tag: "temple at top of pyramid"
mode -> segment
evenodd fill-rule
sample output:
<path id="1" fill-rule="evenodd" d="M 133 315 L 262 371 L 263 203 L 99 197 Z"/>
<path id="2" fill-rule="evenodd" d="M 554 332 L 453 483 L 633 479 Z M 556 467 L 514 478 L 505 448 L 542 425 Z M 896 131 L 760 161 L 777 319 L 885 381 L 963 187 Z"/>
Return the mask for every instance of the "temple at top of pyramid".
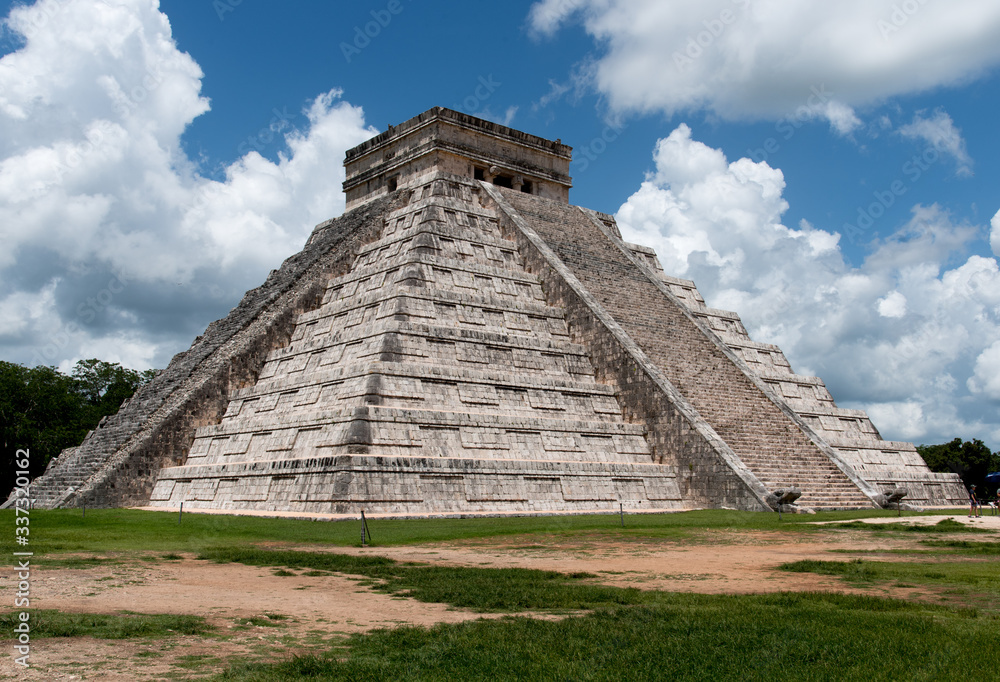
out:
<path id="1" fill-rule="evenodd" d="M 430 172 L 439 171 L 490 182 L 496 185 L 567 203 L 571 179 L 568 174 L 572 151 L 571 147 L 449 109 L 436 107 L 388 130 L 348 151 L 345 158 L 346 180 L 343 185 L 349 210 L 372 199 L 411 185 Z"/>
<path id="2" fill-rule="evenodd" d="M 795 374 L 778 346 L 751 340 L 736 313 L 707 307 L 693 282 L 664 273 L 653 250 L 623 241 L 613 217 L 568 203 L 570 147 L 442 108 L 434 108 L 346 152 L 348 211 L 317 226 L 304 247 L 171 361 L 170 365 L 75 448 L 63 452 L 32 487 L 38 507 L 136 505 L 307 513 L 486 514 L 608 511 L 619 506 L 647 511 L 718 507 L 765 511 L 781 508 L 786 490 L 801 492 L 798 509 L 868 508 L 895 504 L 902 488 L 915 505 L 960 505 L 966 496 L 958 476 L 931 472 L 910 443 L 884 441 L 864 411 L 839 408 L 819 378 Z"/>

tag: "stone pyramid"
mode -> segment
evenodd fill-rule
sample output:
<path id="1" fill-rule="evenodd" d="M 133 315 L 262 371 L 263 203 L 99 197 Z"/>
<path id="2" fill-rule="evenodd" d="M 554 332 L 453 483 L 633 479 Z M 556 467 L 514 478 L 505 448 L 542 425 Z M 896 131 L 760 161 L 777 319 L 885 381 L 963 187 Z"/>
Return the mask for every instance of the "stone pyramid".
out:
<path id="1" fill-rule="evenodd" d="M 318 226 L 303 249 L 199 339 L 80 446 L 56 458 L 34 489 L 39 506 L 148 504 L 153 506 L 339 513 L 514 513 L 705 507 L 772 510 L 778 488 L 799 487 L 802 505 L 814 508 L 863 508 L 885 504 L 885 492 L 903 486 L 916 504 L 962 504 L 966 495 L 956 475 L 931 473 L 911 444 L 883 441 L 865 413 L 837 408 L 820 379 L 795 375 L 778 347 L 751 341 L 735 313 L 707 308 L 692 282 L 666 276 L 651 249 L 623 242 L 612 217 L 568 204 L 570 147 L 437 107 L 347 152 L 347 213 Z"/>

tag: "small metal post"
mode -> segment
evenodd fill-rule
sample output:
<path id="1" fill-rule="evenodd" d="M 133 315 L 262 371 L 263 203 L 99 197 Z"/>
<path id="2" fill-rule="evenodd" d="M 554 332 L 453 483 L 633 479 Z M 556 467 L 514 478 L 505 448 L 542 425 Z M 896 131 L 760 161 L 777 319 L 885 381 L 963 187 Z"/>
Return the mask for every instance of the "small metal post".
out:
<path id="1" fill-rule="evenodd" d="M 84 519 L 85 518 L 86 512 L 86 505 L 84 502 L 83 507 L 83 511 L 82 515 Z"/>
<path id="2" fill-rule="evenodd" d="M 362 526 L 361 531 L 362 547 L 366 547 L 366 522 L 364 510 L 361 510 L 361 518 Z"/>
<path id="3" fill-rule="evenodd" d="M 179 526 L 181 524 L 181 520 L 183 512 L 183 500 L 180 504 L 178 522 Z"/>
<path id="4" fill-rule="evenodd" d="M 621 527 L 624 528 L 623 504 L 620 501 L 620 509 Z"/>

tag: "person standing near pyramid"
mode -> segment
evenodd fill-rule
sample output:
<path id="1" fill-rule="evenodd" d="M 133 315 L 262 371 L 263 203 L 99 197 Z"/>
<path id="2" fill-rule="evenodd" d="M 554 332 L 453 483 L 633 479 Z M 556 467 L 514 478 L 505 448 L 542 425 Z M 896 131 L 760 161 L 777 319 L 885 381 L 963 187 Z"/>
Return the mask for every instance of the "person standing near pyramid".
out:
<path id="1" fill-rule="evenodd" d="M 970 514 L 968 518 L 981 517 L 981 507 L 978 499 L 976 495 L 976 487 L 973 483 L 969 490 L 970 508 Z"/>

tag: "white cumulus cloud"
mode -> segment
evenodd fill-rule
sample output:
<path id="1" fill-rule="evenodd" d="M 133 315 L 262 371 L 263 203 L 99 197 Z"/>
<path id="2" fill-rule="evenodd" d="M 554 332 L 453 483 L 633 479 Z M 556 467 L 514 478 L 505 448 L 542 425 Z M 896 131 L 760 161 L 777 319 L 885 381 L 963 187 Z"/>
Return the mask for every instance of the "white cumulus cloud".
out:
<path id="1" fill-rule="evenodd" d="M 543 0 L 535 3 L 530 9 L 528 21 L 532 30 L 543 35 L 552 35 L 566 19 L 589 4 L 586 0 Z"/>
<path id="2" fill-rule="evenodd" d="M 906 297 L 898 291 L 892 291 L 884 297 L 878 300 L 877 308 L 880 315 L 889 318 L 898 318 L 903 317 L 906 313 Z"/>
<path id="3" fill-rule="evenodd" d="M 539 35 L 552 34 L 567 22 L 580 21 L 598 45 L 598 55 L 579 69 L 585 80 L 607 98 L 613 110 L 672 113 L 707 109 L 725 118 L 783 117 L 805 105 L 808 115 L 826 118 L 837 132 L 847 135 L 861 124 L 853 109 L 895 96 L 959 82 L 977 75 L 1000 61 L 1000 4 L 990 0 L 955 0 L 951 2 L 901 3 L 894 0 L 842 0 L 838 2 L 790 2 L 782 0 L 544 0 L 533 5 L 528 16 L 529 26 Z M 831 95 L 824 101 L 811 96 L 820 86 Z"/>
<path id="4" fill-rule="evenodd" d="M 938 109 L 931 118 L 924 117 L 922 112 L 917 112 L 912 122 L 899 128 L 899 133 L 906 138 L 922 140 L 939 152 L 951 156 L 957 164 L 956 173 L 961 176 L 971 176 L 973 162 L 967 151 L 966 143 L 950 116 L 945 111 Z"/>
<path id="5" fill-rule="evenodd" d="M 968 381 L 968 387 L 974 394 L 981 394 L 995 400 L 1000 401 L 1000 339 L 987 348 L 977 357 L 975 365 L 975 373 Z"/>
<path id="6" fill-rule="evenodd" d="M 683 124 L 657 143 L 654 153 L 655 169 L 616 214 L 625 239 L 655 248 L 667 274 L 694 279 L 710 306 L 738 311 L 755 339 L 781 345 L 798 373 L 822 376 L 840 404 L 868 409 L 885 436 L 929 442 L 955 437 L 988 437 L 1000 429 L 997 405 L 977 398 L 996 400 L 997 351 L 988 349 L 1000 335 L 1000 271 L 996 259 L 975 255 L 961 259 L 960 254 L 981 235 L 982 227 L 956 223 L 938 206 L 914 206 L 910 220 L 888 238 L 876 244 L 859 267 L 850 266 L 840 250 L 839 235 L 804 222 L 791 228 L 780 221 L 788 205 L 783 196 L 785 185 L 781 170 L 744 158 L 729 162 L 722 152 L 693 139 L 689 127 Z M 957 262 L 949 269 L 940 263 Z"/>
<path id="7" fill-rule="evenodd" d="M 344 211 L 343 170 L 338 162 L 345 150 L 378 132 L 365 124 L 362 111 L 342 100 L 338 89 L 321 95 L 305 106 L 290 106 L 272 129 L 282 152 L 275 163 L 250 150 L 224 169 L 223 180 L 207 178 L 181 148 L 181 134 L 194 119 L 209 112 L 210 104 L 201 89 L 202 71 L 196 62 L 176 46 L 168 19 L 151 0 L 76 0 L 15 6 L 6 21 L 7 28 L 24 36 L 24 45 L 0 59 L 0 277 L 0 344 L 7 359 L 27 363 L 61 364 L 92 355 L 137 367 L 162 366 L 210 321 L 225 314 L 244 291 L 259 284 L 279 260 L 299 250 L 315 224 Z"/>

